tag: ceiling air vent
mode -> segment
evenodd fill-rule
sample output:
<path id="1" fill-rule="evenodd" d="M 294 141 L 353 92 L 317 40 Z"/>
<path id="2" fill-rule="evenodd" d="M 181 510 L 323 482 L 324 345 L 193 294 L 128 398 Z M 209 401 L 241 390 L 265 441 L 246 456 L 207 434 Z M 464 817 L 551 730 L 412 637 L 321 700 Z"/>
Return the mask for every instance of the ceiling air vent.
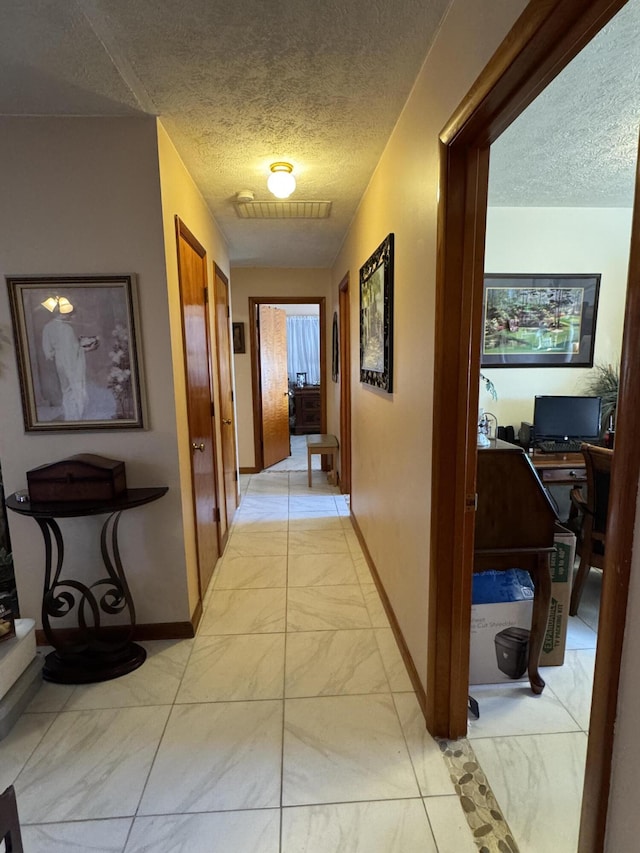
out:
<path id="1" fill-rule="evenodd" d="M 332 202 L 328 201 L 297 201 L 284 200 L 280 201 L 263 201 L 235 202 L 234 207 L 239 218 L 246 219 L 267 219 L 271 220 L 282 219 L 321 219 L 330 217 Z"/>

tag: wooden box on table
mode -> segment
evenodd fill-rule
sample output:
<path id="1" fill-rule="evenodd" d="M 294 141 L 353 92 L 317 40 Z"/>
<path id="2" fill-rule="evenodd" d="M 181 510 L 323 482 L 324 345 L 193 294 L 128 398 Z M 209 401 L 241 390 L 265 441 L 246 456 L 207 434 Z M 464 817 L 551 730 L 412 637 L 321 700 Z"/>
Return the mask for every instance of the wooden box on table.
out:
<path id="1" fill-rule="evenodd" d="M 27 472 L 27 481 L 30 501 L 37 503 L 75 501 L 97 501 L 112 500 L 125 493 L 127 489 L 124 462 L 93 454 L 84 453 L 72 456 L 54 463 L 45 464 Z"/>

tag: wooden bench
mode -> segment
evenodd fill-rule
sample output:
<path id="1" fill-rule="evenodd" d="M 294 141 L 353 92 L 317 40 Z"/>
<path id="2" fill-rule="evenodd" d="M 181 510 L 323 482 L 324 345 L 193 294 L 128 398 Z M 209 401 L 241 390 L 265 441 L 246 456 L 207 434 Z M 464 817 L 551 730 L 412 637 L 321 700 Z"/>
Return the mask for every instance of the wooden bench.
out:
<path id="1" fill-rule="evenodd" d="M 338 441 L 336 436 L 328 434 L 308 434 L 307 439 L 308 469 L 308 487 L 312 486 L 312 454 L 331 455 L 331 465 L 330 480 L 335 485 L 335 473 L 337 469 L 337 463 Z"/>

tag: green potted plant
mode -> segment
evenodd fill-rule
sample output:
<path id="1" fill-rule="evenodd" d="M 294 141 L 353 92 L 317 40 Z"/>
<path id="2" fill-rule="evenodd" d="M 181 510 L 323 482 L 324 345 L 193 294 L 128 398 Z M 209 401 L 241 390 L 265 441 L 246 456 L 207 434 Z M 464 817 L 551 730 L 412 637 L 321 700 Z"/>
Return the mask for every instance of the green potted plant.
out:
<path id="1" fill-rule="evenodd" d="M 583 387 L 586 394 L 590 396 L 599 396 L 601 400 L 601 436 L 606 432 L 610 424 L 614 427 L 617 406 L 619 382 L 619 366 L 608 363 L 596 363 L 584 382 Z"/>

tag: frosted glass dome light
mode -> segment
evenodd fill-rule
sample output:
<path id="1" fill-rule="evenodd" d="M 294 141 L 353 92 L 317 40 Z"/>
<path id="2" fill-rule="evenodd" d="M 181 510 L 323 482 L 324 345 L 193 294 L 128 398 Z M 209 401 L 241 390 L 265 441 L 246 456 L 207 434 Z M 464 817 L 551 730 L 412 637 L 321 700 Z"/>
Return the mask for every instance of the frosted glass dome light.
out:
<path id="1" fill-rule="evenodd" d="M 270 192 L 275 196 L 283 199 L 288 197 L 292 194 L 296 187 L 296 180 L 292 173 L 293 167 L 290 163 L 282 162 L 277 162 L 270 165 L 271 174 L 267 181 L 267 185 Z"/>

